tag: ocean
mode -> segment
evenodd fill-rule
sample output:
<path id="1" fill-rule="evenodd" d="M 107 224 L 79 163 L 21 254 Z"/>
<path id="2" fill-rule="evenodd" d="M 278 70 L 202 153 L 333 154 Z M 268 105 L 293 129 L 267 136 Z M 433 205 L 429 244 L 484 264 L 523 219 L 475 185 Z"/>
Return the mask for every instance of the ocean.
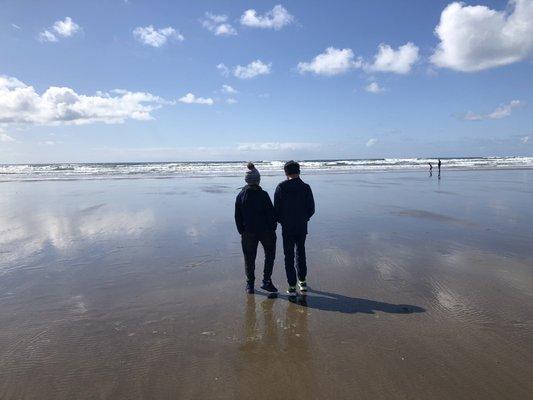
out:
<path id="1" fill-rule="evenodd" d="M 60 163 L 38 164 L 0 164 L 0 181 L 50 180 L 157 178 L 219 176 L 237 176 L 242 174 L 246 163 L 242 161 L 220 162 L 138 162 L 116 163 Z M 314 160 L 300 160 L 302 170 L 306 173 L 320 174 L 325 173 L 347 173 L 354 172 L 427 170 L 430 161 L 436 169 L 437 160 L 426 158 L 387 158 L 383 159 Z M 471 158 L 442 158 L 442 169 L 466 170 L 487 169 L 512 169 L 533 168 L 533 157 L 473 157 Z M 254 163 L 263 175 L 274 175 L 279 174 L 283 166 L 284 161 L 259 161 Z"/>

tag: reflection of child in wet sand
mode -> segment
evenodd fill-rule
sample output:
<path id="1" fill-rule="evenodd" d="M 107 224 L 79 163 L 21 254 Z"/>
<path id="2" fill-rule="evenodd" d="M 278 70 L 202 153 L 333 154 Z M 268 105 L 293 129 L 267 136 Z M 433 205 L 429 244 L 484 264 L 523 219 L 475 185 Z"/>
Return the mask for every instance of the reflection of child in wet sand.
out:
<path id="1" fill-rule="evenodd" d="M 257 296 L 247 296 L 244 323 L 239 350 L 239 362 L 236 366 L 236 375 L 242 378 L 246 377 L 250 380 L 259 379 L 264 386 L 287 391 L 287 396 L 274 396 L 274 398 L 294 397 L 291 393 L 293 389 L 298 391 L 298 398 L 326 398 L 319 395 L 320 389 L 317 385 L 317 374 L 322 374 L 322 367 L 313 362 L 313 353 L 317 351 L 310 344 L 310 334 L 308 324 L 309 310 L 299 304 L 301 300 L 292 299 L 296 302 L 279 303 L 279 301 L 267 298 L 260 302 L 256 302 Z M 256 386 L 249 384 L 237 387 L 237 398 L 257 398 Z M 294 373 L 287 373 L 287 367 Z M 260 370 L 260 375 L 255 374 Z"/>

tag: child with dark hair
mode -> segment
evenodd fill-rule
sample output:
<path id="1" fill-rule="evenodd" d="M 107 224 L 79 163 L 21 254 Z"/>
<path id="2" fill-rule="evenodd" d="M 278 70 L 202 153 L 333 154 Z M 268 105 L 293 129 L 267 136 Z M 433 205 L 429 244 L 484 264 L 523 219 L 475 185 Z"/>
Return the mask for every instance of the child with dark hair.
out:
<path id="1" fill-rule="evenodd" d="M 307 292 L 307 284 L 306 279 L 307 273 L 307 269 L 305 249 L 305 242 L 308 231 L 307 228 L 308 222 L 315 211 L 314 199 L 310 186 L 300 179 L 300 165 L 294 161 L 289 161 L 284 165 L 284 169 L 287 179 L 279 184 L 275 192 L 274 201 L 277 219 L 282 227 L 283 246 L 285 259 L 285 267 L 289 287 L 287 292 L 291 297 L 296 296 L 296 285 L 298 280 L 298 286 L 300 293 L 305 295 Z"/>

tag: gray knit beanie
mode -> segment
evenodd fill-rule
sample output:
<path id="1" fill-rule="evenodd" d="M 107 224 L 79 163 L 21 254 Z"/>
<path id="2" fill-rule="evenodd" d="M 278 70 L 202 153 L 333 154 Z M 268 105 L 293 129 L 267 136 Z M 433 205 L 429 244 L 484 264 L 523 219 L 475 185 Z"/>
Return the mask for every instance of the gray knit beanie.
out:
<path id="1" fill-rule="evenodd" d="M 245 182 L 250 185 L 259 185 L 260 181 L 260 175 L 259 171 L 255 168 L 254 164 L 250 162 L 247 166 L 248 170 L 245 174 Z"/>

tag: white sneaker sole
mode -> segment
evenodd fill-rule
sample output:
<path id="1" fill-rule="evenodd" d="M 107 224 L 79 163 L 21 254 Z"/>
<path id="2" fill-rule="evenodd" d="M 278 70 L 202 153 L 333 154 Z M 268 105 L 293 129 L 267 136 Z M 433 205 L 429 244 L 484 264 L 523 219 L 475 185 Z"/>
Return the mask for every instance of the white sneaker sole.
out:
<path id="1" fill-rule="evenodd" d="M 306 286 L 306 288 L 302 288 L 302 287 L 298 285 L 298 290 L 302 293 L 307 293 L 308 290 Z"/>

